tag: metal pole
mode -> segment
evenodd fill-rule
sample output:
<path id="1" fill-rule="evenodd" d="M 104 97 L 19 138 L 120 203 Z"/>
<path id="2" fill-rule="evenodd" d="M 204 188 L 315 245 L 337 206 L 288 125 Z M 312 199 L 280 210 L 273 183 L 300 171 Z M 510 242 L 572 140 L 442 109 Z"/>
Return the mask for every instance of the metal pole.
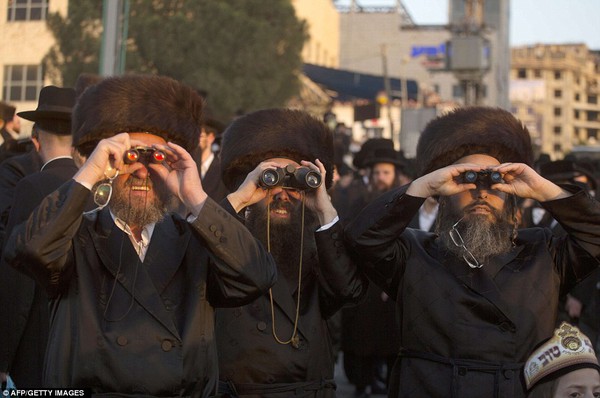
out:
<path id="1" fill-rule="evenodd" d="M 116 74 L 118 53 L 117 49 L 119 38 L 119 26 L 121 10 L 122 9 L 120 0 L 103 0 L 103 29 L 101 50 L 100 59 L 100 70 L 99 72 L 101 76 L 111 76 Z"/>
<path id="2" fill-rule="evenodd" d="M 381 44 L 381 48 L 382 64 L 383 72 L 384 86 L 387 98 L 387 102 L 386 106 L 388 115 L 390 131 L 390 138 L 396 143 L 397 140 L 394 133 L 394 128 L 392 116 L 391 111 L 391 104 L 392 100 L 391 91 L 391 86 L 388 74 L 387 67 L 387 49 L 385 44 Z"/>

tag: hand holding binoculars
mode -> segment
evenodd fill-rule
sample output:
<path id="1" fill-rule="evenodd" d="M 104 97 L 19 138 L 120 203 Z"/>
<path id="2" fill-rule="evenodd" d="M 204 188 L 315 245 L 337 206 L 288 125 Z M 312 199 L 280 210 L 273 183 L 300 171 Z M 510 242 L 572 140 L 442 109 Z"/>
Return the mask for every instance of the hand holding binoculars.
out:
<path id="1" fill-rule="evenodd" d="M 282 168 L 268 168 L 262 171 L 261 175 L 259 177 L 259 185 L 264 188 L 274 188 L 280 186 L 286 188 L 291 188 L 299 190 L 310 190 L 318 188 L 322 182 L 321 173 L 304 166 L 296 167 L 290 164 Z"/>
<path id="2" fill-rule="evenodd" d="M 481 187 L 490 188 L 493 184 L 504 183 L 504 181 L 501 173 L 497 171 L 489 170 L 482 170 L 478 172 L 470 170 L 461 174 L 461 178 L 460 179 L 462 183 L 473 183 Z"/>
<path id="3" fill-rule="evenodd" d="M 124 162 L 127 164 L 132 164 L 139 161 L 142 161 L 146 163 L 162 163 L 166 159 L 166 155 L 164 152 L 151 147 L 147 147 L 137 146 L 126 151 L 124 155 Z"/>

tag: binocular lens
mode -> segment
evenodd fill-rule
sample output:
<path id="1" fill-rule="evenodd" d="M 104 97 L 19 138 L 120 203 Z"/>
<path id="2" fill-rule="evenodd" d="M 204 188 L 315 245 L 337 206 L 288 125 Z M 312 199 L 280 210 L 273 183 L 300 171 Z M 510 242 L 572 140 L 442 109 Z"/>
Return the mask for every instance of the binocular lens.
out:
<path id="1" fill-rule="evenodd" d="M 137 162 L 139 159 L 139 152 L 135 150 L 128 150 L 125 154 L 125 161 L 127 164 L 131 164 Z"/>
<path id="2" fill-rule="evenodd" d="M 496 171 L 492 171 L 490 175 L 490 178 L 493 183 L 499 183 L 503 182 L 501 173 Z"/>
<path id="3" fill-rule="evenodd" d="M 311 172 L 307 174 L 306 179 L 306 185 L 311 188 L 315 188 L 319 187 L 321 183 L 321 179 L 320 175 L 314 172 Z"/>
<path id="4" fill-rule="evenodd" d="M 263 173 L 261 177 L 261 181 L 264 185 L 269 186 L 275 186 L 279 181 L 279 177 L 277 173 L 273 170 L 272 169 L 268 169 L 263 172 Z"/>
<path id="5" fill-rule="evenodd" d="M 472 171 L 468 171 L 464 173 L 464 178 L 465 182 L 470 183 L 474 183 L 477 181 L 478 175 L 476 172 Z"/>

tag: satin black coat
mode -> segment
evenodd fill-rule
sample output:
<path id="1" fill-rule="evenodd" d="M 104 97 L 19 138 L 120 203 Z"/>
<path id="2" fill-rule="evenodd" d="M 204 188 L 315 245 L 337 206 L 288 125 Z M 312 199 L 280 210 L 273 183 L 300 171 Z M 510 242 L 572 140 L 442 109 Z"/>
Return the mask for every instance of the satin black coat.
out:
<path id="1" fill-rule="evenodd" d="M 301 307 L 298 328 L 299 343 L 295 346 L 291 344 L 280 344 L 274 339 L 271 305 L 269 295 L 263 295 L 249 305 L 233 308 L 218 308 L 217 313 L 217 335 L 220 375 L 220 380 L 235 383 L 240 397 L 335 397 L 334 370 L 334 355 L 327 319 L 345 305 L 358 302 L 366 293 L 368 282 L 348 253 L 343 241 L 343 229 L 339 221 L 329 229 L 315 233 L 317 258 L 305 259 L 303 265 L 311 270 L 302 276 Z M 283 274 L 279 273 L 278 280 L 272 288 L 275 331 L 280 340 L 287 341 L 292 336 L 296 312 L 296 300 L 297 288 L 291 289 Z M 283 390 L 294 384 L 293 389 L 277 393 L 273 387 L 278 386 Z"/>
<path id="2" fill-rule="evenodd" d="M 435 234 L 405 228 L 424 200 L 404 194 L 407 186 L 386 193 L 367 207 L 348 228 L 346 236 L 354 249 L 365 261 L 365 268 L 372 280 L 391 296 L 396 298 L 401 326 L 401 346 L 403 351 L 395 366 L 390 389 L 390 397 L 525 397 L 524 386 L 521 381 L 522 365 L 536 345 L 552 335 L 555 326 L 559 296 L 600 265 L 600 204 L 580 190 L 569 198 L 545 202 L 545 206 L 569 233 L 566 237 L 556 238 L 549 229 L 533 228 L 520 230 L 512 251 L 492 259 L 479 269 L 471 269 L 464 262 L 442 249 Z"/>
<path id="3" fill-rule="evenodd" d="M 210 199 L 206 201 L 198 217 L 192 224 L 172 215 L 156 224 L 144 262 L 140 261 L 129 239 L 114 223 L 107 208 L 91 216 L 81 216 L 90 190 L 71 180 L 46 198 L 28 220 L 15 228 L 6 247 L 5 257 L 15 268 L 23 267 L 45 285 L 52 300 L 51 321 L 44 375 L 45 386 L 60 388 L 91 387 L 94 393 L 158 396 L 189 396 L 208 397 L 216 392 L 218 367 L 214 329 L 214 307 L 242 305 L 265 293 L 274 282 L 276 271 L 271 257 L 241 224 Z"/>

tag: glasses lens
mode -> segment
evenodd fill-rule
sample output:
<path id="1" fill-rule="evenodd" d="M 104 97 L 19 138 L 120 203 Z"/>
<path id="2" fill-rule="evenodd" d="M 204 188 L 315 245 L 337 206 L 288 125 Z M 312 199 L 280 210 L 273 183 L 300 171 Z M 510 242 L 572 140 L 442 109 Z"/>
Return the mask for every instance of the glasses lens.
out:
<path id="1" fill-rule="evenodd" d="M 112 192 L 112 185 L 109 183 L 103 183 L 98 186 L 94 194 L 94 200 L 95 204 L 101 207 L 106 206 L 109 202 L 111 198 Z"/>
<path id="2" fill-rule="evenodd" d="M 463 255 L 463 258 L 471 268 L 481 268 L 482 265 L 477 260 L 470 251 L 465 248 L 464 249 L 465 251 Z"/>
<path id="3" fill-rule="evenodd" d="M 451 238 L 451 239 L 456 246 L 460 247 L 464 247 L 464 242 L 461 236 L 458 231 L 454 228 L 449 231 L 449 234 Z"/>

